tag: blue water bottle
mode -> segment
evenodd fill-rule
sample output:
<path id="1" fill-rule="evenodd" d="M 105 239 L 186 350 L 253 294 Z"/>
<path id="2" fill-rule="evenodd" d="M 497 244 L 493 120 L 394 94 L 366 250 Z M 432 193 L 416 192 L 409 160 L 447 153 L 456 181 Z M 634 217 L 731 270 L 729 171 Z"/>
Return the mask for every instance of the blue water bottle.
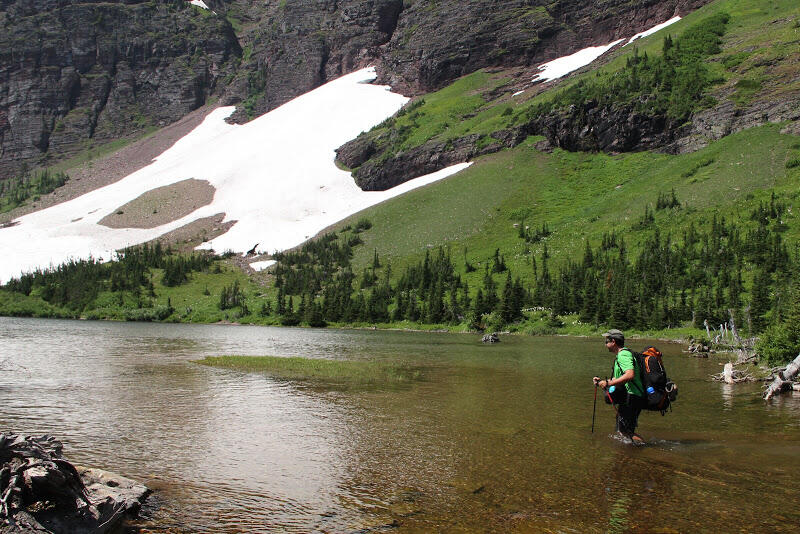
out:
<path id="1" fill-rule="evenodd" d="M 651 386 L 646 389 L 646 390 L 648 394 L 653 394 L 655 390 L 653 390 L 655 389 Z"/>
<path id="2" fill-rule="evenodd" d="M 608 392 L 610 393 L 614 393 L 616 386 L 611 386 L 608 388 Z"/>

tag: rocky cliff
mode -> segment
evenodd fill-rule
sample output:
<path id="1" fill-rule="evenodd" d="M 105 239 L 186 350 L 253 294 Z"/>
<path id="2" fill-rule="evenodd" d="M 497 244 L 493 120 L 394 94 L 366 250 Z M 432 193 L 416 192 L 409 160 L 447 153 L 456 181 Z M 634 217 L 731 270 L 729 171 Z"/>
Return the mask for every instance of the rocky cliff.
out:
<path id="1" fill-rule="evenodd" d="M 0 107 L 0 178 L 22 166 L 46 163 L 48 156 L 64 156 L 85 149 L 89 144 L 106 142 L 152 126 L 158 127 L 174 121 L 203 104 L 225 76 L 231 72 L 241 51 L 232 28 L 225 19 L 182 1 L 152 2 L 129 0 L 114 2 L 82 2 L 70 0 L 1 0 L 0 5 Z"/>
<path id="2" fill-rule="evenodd" d="M 355 0 L 285 1 L 254 4 L 240 0 L 219 0 L 215 5 L 229 16 L 242 19 L 240 36 L 246 53 L 241 71 L 227 93 L 226 103 L 243 102 L 235 119 L 240 121 L 269 110 L 345 72 L 371 64 L 378 65 L 379 83 L 384 83 L 407 95 L 415 95 L 435 90 L 463 75 L 488 66 L 531 66 L 565 55 L 586 47 L 630 35 L 705 4 L 710 0 L 605 0 L 601 2 L 585 2 L 578 0 Z"/>

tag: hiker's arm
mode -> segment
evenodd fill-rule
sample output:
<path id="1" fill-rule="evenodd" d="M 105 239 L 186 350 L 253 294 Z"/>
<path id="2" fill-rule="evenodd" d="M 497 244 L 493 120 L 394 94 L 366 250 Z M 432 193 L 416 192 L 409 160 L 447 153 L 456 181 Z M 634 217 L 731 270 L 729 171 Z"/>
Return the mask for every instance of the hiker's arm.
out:
<path id="1" fill-rule="evenodd" d="M 602 389 L 606 389 L 611 386 L 617 386 L 633 380 L 634 376 L 634 369 L 629 369 L 623 373 L 620 377 L 613 379 L 601 380 L 597 383 Z"/>

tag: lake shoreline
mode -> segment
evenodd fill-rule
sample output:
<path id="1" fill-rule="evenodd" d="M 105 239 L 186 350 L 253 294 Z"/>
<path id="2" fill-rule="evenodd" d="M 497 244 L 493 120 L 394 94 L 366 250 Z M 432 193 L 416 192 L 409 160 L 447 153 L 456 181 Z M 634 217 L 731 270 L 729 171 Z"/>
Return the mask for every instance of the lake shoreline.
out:
<path id="1" fill-rule="evenodd" d="M 224 320 L 210 322 L 174 320 L 154 321 L 131 321 L 111 318 L 77 317 L 61 316 L 39 317 L 27 315 L 0 315 L 7 318 L 54 319 L 62 320 L 91 321 L 113 323 L 139 323 L 146 322 L 167 324 L 271 327 L 285 329 L 300 329 L 319 330 L 332 329 L 346 331 L 377 331 L 423 333 L 437 334 L 441 333 L 452 334 L 473 335 L 479 338 L 490 330 L 466 330 L 463 324 L 447 328 L 440 325 L 432 325 L 432 328 L 422 328 L 410 326 L 399 326 L 394 323 L 384 323 L 371 325 L 330 323 L 324 327 L 314 327 L 306 325 L 285 326 L 279 323 L 265 322 L 261 323 Z M 685 327 L 673 333 L 664 330 L 656 332 L 642 332 L 634 330 L 626 331 L 626 340 L 631 341 L 642 340 L 688 346 L 693 342 L 704 338 L 704 332 L 698 329 L 694 331 Z M 529 337 L 560 337 L 578 339 L 600 338 L 603 331 L 611 327 L 603 327 L 594 332 L 538 332 L 532 333 L 520 330 L 496 331 L 501 336 Z M 711 354 L 732 354 L 739 349 L 733 348 L 726 350 L 717 346 Z"/>

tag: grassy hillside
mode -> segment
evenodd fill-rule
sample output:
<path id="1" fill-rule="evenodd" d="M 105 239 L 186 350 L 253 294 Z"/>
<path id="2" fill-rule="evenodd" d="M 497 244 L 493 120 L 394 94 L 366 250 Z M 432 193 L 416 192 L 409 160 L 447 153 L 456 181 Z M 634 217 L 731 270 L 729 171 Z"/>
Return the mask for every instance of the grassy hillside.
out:
<path id="1" fill-rule="evenodd" d="M 378 289 L 357 291 L 364 270 L 392 285 L 439 247 L 448 251 L 459 280 L 468 283 L 472 299 L 484 282 L 485 270 L 499 251 L 509 269 L 531 293 L 536 289 L 535 264 L 541 269 L 546 248 L 551 271 L 581 259 L 588 245 L 597 248 L 606 236 L 614 234 L 624 239 L 629 257 L 634 257 L 656 230 L 679 241 L 690 226 L 702 229 L 723 218 L 746 233 L 760 227 L 750 214 L 759 206 L 776 202 L 785 207 L 769 227 L 780 236 L 797 266 L 800 225 L 795 214 L 800 193 L 800 136 L 782 132 L 786 124 L 767 124 L 724 137 L 693 153 L 678 155 L 649 152 L 612 154 L 537 150 L 538 137 L 530 137 L 516 147 L 478 158 L 471 167 L 457 175 L 380 204 L 339 223 L 332 231 L 350 241 L 359 221 L 370 220 L 371 228 L 358 234 L 351 261 L 355 295 L 372 296 Z M 632 54 L 660 54 L 666 32 L 676 36 L 709 15 L 724 12 L 730 16 L 719 50 L 704 61 L 715 82 L 704 94 L 718 104 L 728 102 L 743 108 L 771 98 L 783 98 L 800 93 L 800 9 L 794 1 L 718 0 L 658 34 L 618 50 L 602 68 L 575 76 L 548 91 L 512 97 L 505 87 L 509 80 L 503 73 L 478 72 L 419 100 L 369 134 L 380 136 L 397 151 L 407 150 L 433 139 L 444 141 L 471 134 L 488 135 L 511 125 L 529 111 L 580 80 L 603 80 L 626 66 Z M 217 259 L 206 269 L 191 273 L 186 281 L 174 287 L 162 284 L 163 269 L 150 269 L 150 288 L 120 294 L 105 287 L 91 304 L 79 310 L 44 302 L 41 291 L 24 296 L 0 289 L 0 313 L 13 315 L 78 316 L 93 318 L 210 322 L 225 320 L 267 324 L 295 324 L 277 312 L 279 289 L 271 276 L 246 277 L 229 259 Z M 503 327 L 526 332 L 596 333 L 606 326 L 580 320 L 576 312 L 555 319 L 544 310 L 527 312 L 522 320 Z M 433 324 L 398 319 L 385 325 L 397 327 L 467 329 L 475 323 L 465 314 L 461 321 Z M 756 260 L 741 264 L 745 308 L 753 302 L 753 280 L 763 267 Z M 786 290 L 776 272 L 772 288 L 773 310 L 767 314 L 771 321 L 781 321 Z M 685 320 L 668 331 L 642 332 L 673 337 L 704 334 L 699 325 Z M 220 297 L 236 280 L 245 304 L 221 310 Z M 519 231 L 529 225 L 531 233 L 545 226 L 549 233 L 542 239 L 522 239 Z M 659 197 L 675 198 L 680 206 L 656 210 Z M 507 272 L 492 274 L 499 289 L 503 287 Z M 373 324 L 377 321 L 354 319 L 331 324 Z M 294 308 L 300 305 L 301 294 L 294 294 Z M 380 266 L 371 271 L 378 253 Z"/>

